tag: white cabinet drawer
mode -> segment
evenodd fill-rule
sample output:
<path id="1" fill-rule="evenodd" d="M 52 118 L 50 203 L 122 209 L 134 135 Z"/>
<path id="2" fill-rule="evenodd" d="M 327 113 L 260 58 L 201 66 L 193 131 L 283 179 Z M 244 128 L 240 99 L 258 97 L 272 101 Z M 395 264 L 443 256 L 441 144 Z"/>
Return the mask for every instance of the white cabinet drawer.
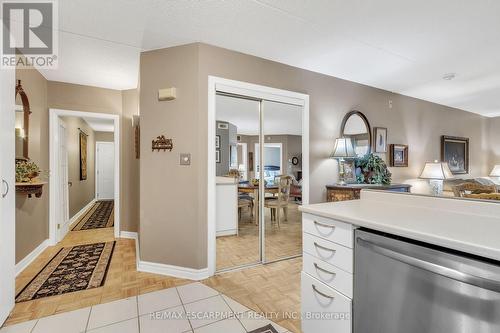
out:
<path id="1" fill-rule="evenodd" d="M 353 251 L 352 249 L 306 233 L 303 233 L 303 251 L 321 260 L 338 267 L 350 273 L 353 273 Z"/>
<path id="2" fill-rule="evenodd" d="M 326 218 L 304 213 L 303 216 L 303 231 L 308 233 L 328 240 L 345 246 L 353 249 L 353 225 Z"/>
<path id="3" fill-rule="evenodd" d="M 351 311 L 352 307 L 350 299 L 323 284 L 306 273 L 302 272 L 301 283 L 302 298 L 301 296 L 303 318 L 302 319 L 302 329 L 303 333 L 350 333 L 352 325 L 351 322 Z"/>
<path id="4" fill-rule="evenodd" d="M 353 291 L 353 275 L 337 267 L 327 263 L 304 252 L 303 259 L 303 270 L 310 275 L 315 278 L 340 292 L 352 299 Z"/>

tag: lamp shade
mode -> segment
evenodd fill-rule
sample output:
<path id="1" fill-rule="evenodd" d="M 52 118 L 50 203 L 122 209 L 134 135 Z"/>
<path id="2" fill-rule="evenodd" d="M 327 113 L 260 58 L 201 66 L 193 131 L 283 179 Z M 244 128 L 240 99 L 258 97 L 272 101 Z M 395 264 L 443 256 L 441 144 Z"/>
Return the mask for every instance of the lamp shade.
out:
<path id="1" fill-rule="evenodd" d="M 436 162 L 430 162 L 426 163 L 422 172 L 419 178 L 424 179 L 444 180 L 445 179 L 453 178 L 453 175 L 449 167 L 448 163 L 444 162 L 440 162 L 434 161 Z"/>
<path id="2" fill-rule="evenodd" d="M 337 138 L 335 142 L 334 150 L 330 156 L 330 158 L 345 158 L 356 157 L 356 156 L 352 143 L 351 139 L 349 138 L 341 137 L 343 138 Z"/>
<path id="3" fill-rule="evenodd" d="M 500 165 L 495 165 L 493 169 L 490 174 L 490 177 L 500 177 Z"/>

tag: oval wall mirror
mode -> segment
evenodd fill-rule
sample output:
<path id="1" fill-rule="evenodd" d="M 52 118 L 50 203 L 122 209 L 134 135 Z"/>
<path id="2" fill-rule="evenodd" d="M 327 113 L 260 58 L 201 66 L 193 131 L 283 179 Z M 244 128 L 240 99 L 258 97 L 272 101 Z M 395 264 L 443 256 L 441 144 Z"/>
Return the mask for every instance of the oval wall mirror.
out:
<path id="1" fill-rule="evenodd" d="M 360 157 L 370 153 L 372 144 L 371 128 L 367 118 L 362 112 L 354 110 L 346 114 L 342 122 L 341 129 L 341 136 L 344 137 L 350 138 L 352 142 L 354 150 L 357 156 Z"/>
<path id="2" fill-rule="evenodd" d="M 18 80 L 15 90 L 16 99 L 15 116 L 15 141 L 16 159 L 29 159 L 28 149 L 29 145 L 29 118 L 31 113 L 29 101 L 27 96 L 21 84 L 21 80 Z"/>

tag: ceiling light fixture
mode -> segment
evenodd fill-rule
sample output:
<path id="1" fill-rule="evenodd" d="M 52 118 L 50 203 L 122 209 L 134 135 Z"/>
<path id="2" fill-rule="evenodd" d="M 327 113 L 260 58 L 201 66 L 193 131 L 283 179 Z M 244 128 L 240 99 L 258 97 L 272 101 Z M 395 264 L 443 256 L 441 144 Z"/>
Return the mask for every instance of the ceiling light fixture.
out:
<path id="1" fill-rule="evenodd" d="M 446 73 L 448 74 L 444 74 L 442 78 L 445 80 L 448 80 L 449 81 L 455 78 L 456 77 L 456 73 Z"/>

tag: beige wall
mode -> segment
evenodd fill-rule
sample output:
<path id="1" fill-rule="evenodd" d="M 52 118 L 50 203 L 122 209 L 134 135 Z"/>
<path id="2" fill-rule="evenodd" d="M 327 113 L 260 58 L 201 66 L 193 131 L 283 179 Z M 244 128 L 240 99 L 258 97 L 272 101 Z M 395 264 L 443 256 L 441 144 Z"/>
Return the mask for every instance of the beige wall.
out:
<path id="1" fill-rule="evenodd" d="M 139 228 L 139 174 L 139 160 L 135 158 L 134 131 L 132 127 L 132 115 L 139 115 L 139 96 L 138 92 L 135 88 L 134 90 L 127 90 L 122 92 L 122 101 L 123 109 L 121 125 L 122 130 L 121 143 L 121 198 L 122 202 L 121 209 L 121 229 L 136 232 Z"/>
<path id="2" fill-rule="evenodd" d="M 120 115 L 122 128 L 121 135 L 121 166 L 122 170 L 121 179 L 122 196 L 121 229 L 128 231 L 136 231 L 138 227 L 138 160 L 131 160 L 130 150 L 133 149 L 131 119 L 131 115 L 138 113 L 137 90 L 120 91 L 58 82 L 47 81 L 37 70 L 16 70 L 16 77 L 21 80 L 29 98 L 33 113 L 30 118 L 30 158 L 39 164 L 42 170 L 49 171 L 49 113 L 48 109 L 53 108 L 80 111 L 115 114 Z M 43 196 L 39 199 L 29 199 L 17 196 L 16 201 L 16 264 L 48 237 L 48 185 L 45 185 Z M 127 189 L 135 193 L 131 195 L 124 193 Z"/>
<path id="3" fill-rule="evenodd" d="M 205 182 L 206 176 L 206 166 L 205 155 L 200 154 L 200 147 L 206 145 L 206 137 L 199 132 L 200 116 L 198 101 L 199 95 L 197 84 L 198 80 L 198 46 L 194 44 L 168 49 L 141 53 L 140 80 L 141 154 L 140 163 L 140 237 L 141 259 L 147 261 L 198 268 L 206 266 L 206 260 L 201 255 L 205 241 L 201 239 L 206 222 L 203 201 L 206 196 Z M 162 134 L 173 139 L 174 149 L 170 152 L 151 152 L 151 140 Z M 172 101 L 157 101 L 158 88 L 177 87 L 177 99 Z M 190 166 L 179 166 L 179 152 L 192 153 L 192 162 Z"/>
<path id="4" fill-rule="evenodd" d="M 494 165 L 500 164 L 500 117 L 488 119 L 489 131 L 490 153 L 490 172 Z"/>
<path id="5" fill-rule="evenodd" d="M 48 81 L 48 102 L 49 108 L 102 113 L 121 114 L 122 110 L 122 100 L 121 91 L 81 85 L 60 82 Z"/>
<path id="6" fill-rule="evenodd" d="M 410 168 L 392 169 L 395 181 L 417 178 L 425 162 L 440 158 L 440 135 L 468 136 L 471 140 L 471 175 L 484 175 L 487 168 L 487 149 L 486 120 L 480 116 L 324 75 L 296 68 L 259 58 L 203 44 L 193 44 L 142 53 L 140 70 L 142 142 L 141 171 L 141 254 L 144 260 L 196 268 L 206 267 L 206 242 L 207 228 L 206 201 L 207 139 L 207 100 L 208 76 L 211 75 L 309 94 L 310 102 L 310 202 L 325 201 L 325 185 L 337 179 L 337 163 L 328 157 L 333 147 L 334 139 L 339 136 L 340 124 L 344 115 L 353 108 L 365 113 L 372 126 L 388 127 L 390 143 L 410 144 Z M 172 153 L 151 153 L 149 147 L 150 140 L 161 133 L 173 138 L 175 148 Z M 158 89 L 173 86 L 178 87 L 178 98 L 172 102 L 157 102 L 156 95 Z M 189 168 L 178 167 L 178 154 L 182 151 L 193 153 L 193 163 Z M 389 100 L 393 100 L 393 109 L 389 108 Z M 169 187 L 176 190 L 166 191 Z"/>
<path id="7" fill-rule="evenodd" d="M 61 117 L 66 126 L 66 130 L 68 158 L 68 181 L 72 184 L 69 188 L 68 192 L 69 210 L 69 216 L 72 217 L 82 209 L 95 198 L 95 148 L 96 136 L 94 132 L 82 118 L 76 117 Z M 88 135 L 87 138 L 87 180 L 80 180 L 80 151 L 79 128 Z"/>
<path id="8" fill-rule="evenodd" d="M 48 132 L 47 83 L 46 79 L 36 70 L 16 70 L 16 79 L 20 79 L 24 89 L 28 96 L 32 113 L 30 117 L 29 148 L 29 157 L 47 174 L 49 169 Z M 49 189 L 47 184 L 43 189 L 43 195 L 39 198 L 16 195 L 16 263 L 20 261 L 48 237 L 48 215 Z"/>
<path id="9" fill-rule="evenodd" d="M 103 142 L 114 142 L 114 133 L 112 132 L 107 132 L 95 131 L 95 141 L 98 142 L 98 141 Z"/>

